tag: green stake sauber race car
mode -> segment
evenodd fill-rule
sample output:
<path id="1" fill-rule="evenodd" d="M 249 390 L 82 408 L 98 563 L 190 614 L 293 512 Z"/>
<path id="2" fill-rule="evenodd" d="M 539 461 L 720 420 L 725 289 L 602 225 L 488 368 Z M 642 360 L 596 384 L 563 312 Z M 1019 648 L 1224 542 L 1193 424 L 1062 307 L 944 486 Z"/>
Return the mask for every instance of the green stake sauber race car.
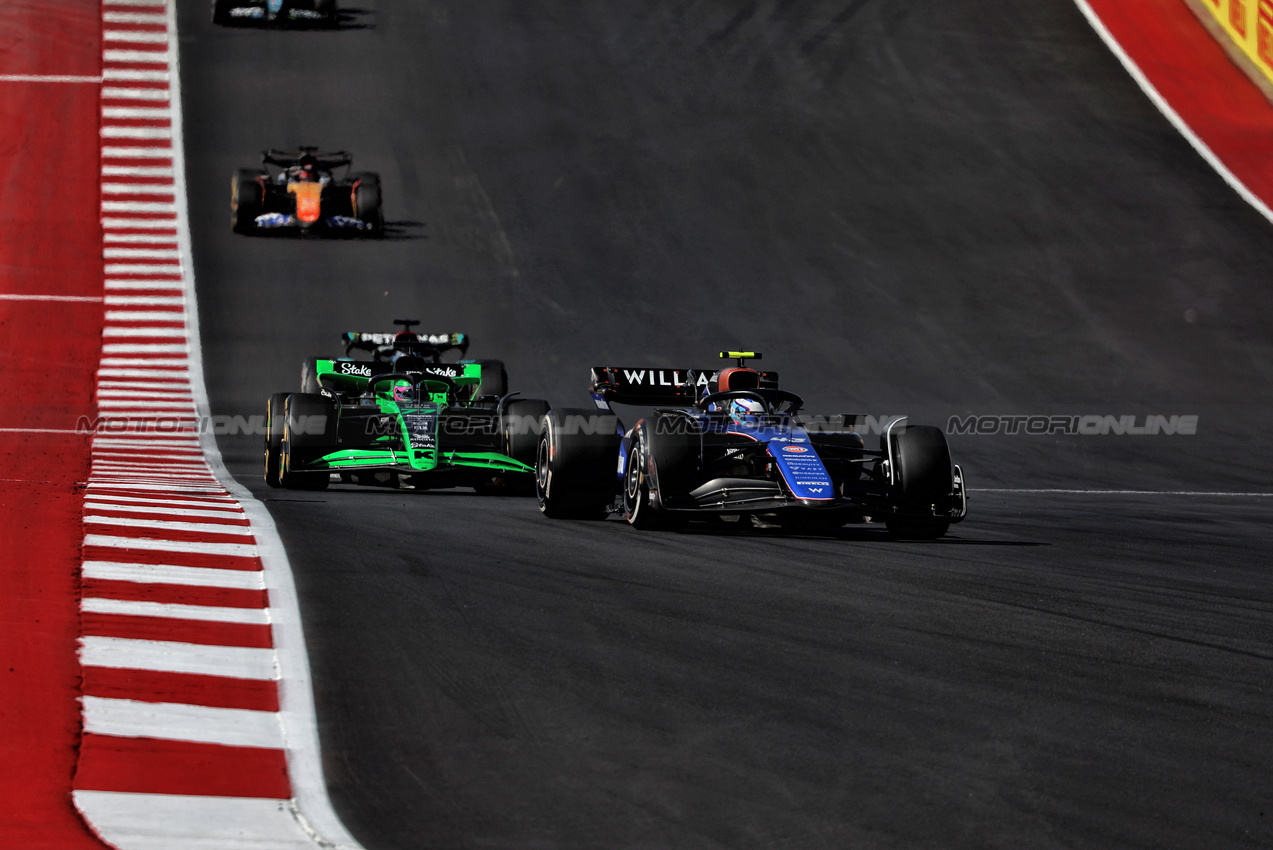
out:
<path id="1" fill-rule="evenodd" d="M 417 320 L 395 320 L 404 330 L 391 334 L 343 333 L 347 356 L 333 359 L 311 358 L 302 365 L 302 393 L 275 393 L 268 399 L 264 478 L 269 486 L 293 489 L 325 489 L 336 475 L 339 482 L 375 486 L 426 489 L 468 486 L 484 494 L 532 494 L 534 490 L 534 460 L 543 416 L 550 410 L 547 401 L 515 398 L 508 390 L 504 365 L 498 360 L 442 361 L 442 356 L 453 351 L 465 355 L 470 339 L 464 334 L 425 335 L 411 332 Z M 355 359 L 353 352 L 368 352 L 370 359 Z"/>

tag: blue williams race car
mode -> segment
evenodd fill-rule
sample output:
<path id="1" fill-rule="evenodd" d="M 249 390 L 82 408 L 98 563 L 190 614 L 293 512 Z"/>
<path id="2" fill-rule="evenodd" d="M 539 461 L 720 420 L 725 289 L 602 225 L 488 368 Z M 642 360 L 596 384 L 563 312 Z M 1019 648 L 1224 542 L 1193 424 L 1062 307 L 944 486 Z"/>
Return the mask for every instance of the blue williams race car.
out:
<path id="1" fill-rule="evenodd" d="M 541 511 L 550 518 L 599 518 L 621 512 L 629 524 L 642 529 L 669 528 L 694 519 L 808 531 L 832 529 L 849 522 L 882 522 L 896 539 L 936 539 L 967 516 L 967 499 L 962 468 L 952 463 L 944 433 L 937 427 L 907 425 L 905 418 L 894 421 L 881 436 L 879 449 L 869 449 L 854 428 L 858 416 L 804 416 L 800 396 L 778 387 L 778 374 L 748 368 L 745 361 L 761 357 L 754 352 L 722 352 L 720 357 L 737 359 L 737 366 L 718 370 L 599 367 L 592 369 L 591 391 L 597 410 L 554 408 L 544 416 L 536 459 L 536 488 Z M 625 429 L 611 404 L 653 406 L 653 413 Z"/>
<path id="2" fill-rule="evenodd" d="M 268 22 L 286 24 L 315 24 L 335 27 L 339 22 L 336 0 L 212 0 L 212 23 L 223 25 Z"/>

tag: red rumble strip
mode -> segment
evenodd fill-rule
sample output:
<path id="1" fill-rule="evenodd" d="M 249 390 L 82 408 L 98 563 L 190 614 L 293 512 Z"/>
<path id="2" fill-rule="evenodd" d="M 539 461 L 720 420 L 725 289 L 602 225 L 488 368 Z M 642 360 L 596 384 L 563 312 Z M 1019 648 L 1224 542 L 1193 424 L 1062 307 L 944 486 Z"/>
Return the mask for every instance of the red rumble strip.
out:
<path id="1" fill-rule="evenodd" d="M 83 736 L 74 781 L 74 802 L 93 831 L 119 850 L 165 850 L 172 847 L 261 848 L 357 847 L 328 809 L 319 771 L 307 676 L 289 577 L 271 580 L 250 515 L 210 463 L 198 426 L 203 394 L 185 214 L 173 9 L 163 0 L 104 0 L 100 149 L 105 308 L 97 376 L 98 412 L 83 503 L 81 638 Z"/>
<path id="2" fill-rule="evenodd" d="M 0 809 L 0 848 L 102 850 L 102 845 L 83 824 L 68 798 L 79 736 L 79 668 L 76 656 L 80 510 L 79 485 L 88 474 L 88 438 L 74 431 L 78 417 L 92 415 L 93 374 L 101 322 L 100 232 L 98 226 L 97 154 L 100 11 L 93 0 L 5 0 L 0 3 L 0 356 L 5 388 L 0 400 Z"/>
<path id="3" fill-rule="evenodd" d="M 1075 0 L 1119 56 L 1152 96 L 1161 99 L 1159 106 L 1221 175 L 1267 218 L 1273 219 L 1273 159 L 1269 155 L 1269 139 L 1273 137 L 1273 108 L 1263 94 L 1230 59 L 1186 5 L 1185 0 Z"/>

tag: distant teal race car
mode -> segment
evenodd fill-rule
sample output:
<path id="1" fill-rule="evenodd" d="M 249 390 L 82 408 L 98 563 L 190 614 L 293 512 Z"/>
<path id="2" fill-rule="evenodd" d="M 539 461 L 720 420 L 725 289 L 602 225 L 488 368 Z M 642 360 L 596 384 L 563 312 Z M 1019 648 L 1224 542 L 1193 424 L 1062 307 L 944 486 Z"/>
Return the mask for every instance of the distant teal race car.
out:
<path id="1" fill-rule="evenodd" d="M 550 408 L 545 400 L 513 398 L 502 362 L 495 360 L 443 362 L 440 356 L 453 350 L 465 354 L 469 341 L 465 334 L 423 336 L 410 331 L 416 320 L 396 320 L 404 329 L 396 334 L 343 333 L 347 357 L 329 359 L 311 358 L 302 366 L 302 393 L 274 393 L 268 401 L 265 449 L 265 481 L 270 486 L 294 489 L 324 489 L 336 475 L 341 483 L 421 489 L 467 486 L 486 494 L 530 494 L 534 492 L 534 461 L 542 420 Z M 370 360 L 347 356 L 354 351 L 369 352 Z"/>

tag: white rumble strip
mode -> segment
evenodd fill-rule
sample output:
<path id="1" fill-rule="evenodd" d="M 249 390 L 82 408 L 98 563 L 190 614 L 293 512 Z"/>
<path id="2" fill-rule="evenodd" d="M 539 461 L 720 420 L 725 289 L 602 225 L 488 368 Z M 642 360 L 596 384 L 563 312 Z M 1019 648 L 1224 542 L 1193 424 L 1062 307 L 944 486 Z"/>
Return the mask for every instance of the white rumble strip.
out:
<path id="1" fill-rule="evenodd" d="M 85 495 L 81 649 L 83 736 L 73 794 L 76 807 L 95 834 L 118 850 L 361 850 L 331 808 L 322 776 L 308 662 L 290 567 L 269 513 L 227 474 L 213 438 L 196 427 L 210 413 L 203 379 L 185 194 L 175 9 L 171 0 L 103 0 L 103 73 L 100 137 L 105 312 L 97 399 L 100 418 Z"/>

